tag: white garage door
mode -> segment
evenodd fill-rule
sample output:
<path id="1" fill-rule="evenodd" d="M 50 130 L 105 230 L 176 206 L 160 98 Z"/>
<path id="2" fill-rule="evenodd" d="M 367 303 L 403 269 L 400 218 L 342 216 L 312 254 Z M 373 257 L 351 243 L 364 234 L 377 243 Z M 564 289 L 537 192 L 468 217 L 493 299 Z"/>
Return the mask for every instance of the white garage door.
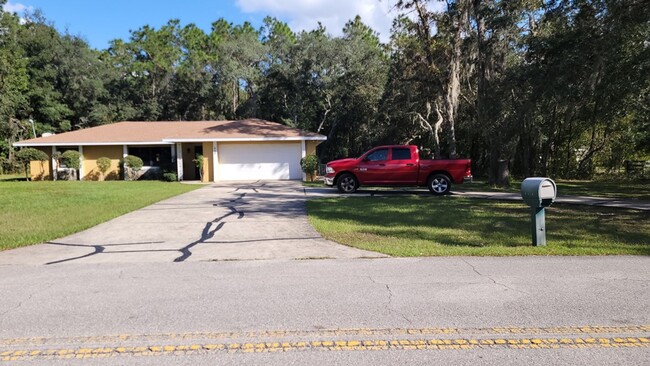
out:
<path id="1" fill-rule="evenodd" d="M 302 172 L 300 166 L 301 151 L 302 151 L 300 142 L 296 143 L 219 143 L 219 176 L 221 180 L 246 180 L 269 179 L 302 179 Z"/>

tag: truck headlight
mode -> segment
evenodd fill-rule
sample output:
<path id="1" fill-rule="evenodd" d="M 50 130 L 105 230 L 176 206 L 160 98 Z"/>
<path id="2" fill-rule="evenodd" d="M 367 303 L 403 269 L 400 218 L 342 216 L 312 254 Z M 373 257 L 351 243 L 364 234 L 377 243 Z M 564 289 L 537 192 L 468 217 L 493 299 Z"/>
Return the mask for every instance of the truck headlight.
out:
<path id="1" fill-rule="evenodd" d="M 326 168 L 326 172 L 327 174 L 331 174 L 335 173 L 335 171 L 332 167 L 328 166 Z"/>

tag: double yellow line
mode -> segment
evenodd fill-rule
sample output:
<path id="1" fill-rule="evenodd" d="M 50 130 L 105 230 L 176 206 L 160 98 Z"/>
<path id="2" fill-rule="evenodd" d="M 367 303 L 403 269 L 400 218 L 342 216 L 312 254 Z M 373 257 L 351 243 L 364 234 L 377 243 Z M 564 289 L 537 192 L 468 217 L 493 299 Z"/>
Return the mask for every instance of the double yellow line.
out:
<path id="1" fill-rule="evenodd" d="M 650 347 L 650 326 L 602 327 L 583 327 L 521 328 L 512 327 L 502 328 L 470 328 L 466 329 L 450 328 L 376 329 L 346 329 L 311 331 L 268 331 L 241 333 L 213 333 L 209 332 L 149 335 L 128 335 L 89 337 L 47 338 L 43 337 L 0 340 L 0 345 L 4 345 L 5 350 L 0 349 L 0 361 L 13 361 L 39 359 L 77 359 L 115 357 L 120 355 L 143 356 L 198 354 L 207 353 L 252 353 L 306 351 L 310 350 L 327 351 L 429 350 L 458 350 L 504 348 L 510 349 L 613 348 Z M 181 339 L 208 340 L 222 337 L 242 342 L 199 342 L 188 344 L 169 344 Z M 81 344 L 94 344 L 103 343 L 111 346 L 74 348 L 66 347 L 46 347 L 55 344 Z M 521 336 L 525 334 L 560 334 L 560 337 L 539 337 Z M 602 337 L 583 336 L 573 337 L 566 334 L 603 334 Z M 272 341 L 278 338 L 297 338 L 310 339 L 294 341 Z M 452 337 L 458 334 L 484 335 L 480 337 Z M 133 342 L 150 344 L 133 346 L 120 345 Z M 428 334 L 433 334 L 451 337 L 421 337 Z M 20 344 L 27 346 L 20 349 L 6 349 L 15 347 Z M 499 331 L 501 337 L 489 337 Z M 259 341 L 264 338 L 271 341 Z"/>

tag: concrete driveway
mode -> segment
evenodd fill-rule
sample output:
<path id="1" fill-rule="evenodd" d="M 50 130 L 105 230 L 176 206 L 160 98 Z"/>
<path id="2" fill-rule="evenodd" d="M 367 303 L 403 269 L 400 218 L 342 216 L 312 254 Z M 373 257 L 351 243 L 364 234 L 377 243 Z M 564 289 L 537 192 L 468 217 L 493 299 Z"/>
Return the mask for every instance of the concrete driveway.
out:
<path id="1" fill-rule="evenodd" d="M 7 251 L 0 253 L 0 264 L 34 264 L 154 262 L 171 262 L 229 260 L 344 258 L 384 257 L 384 255 L 352 248 L 323 239 L 309 224 L 305 208 L 306 194 L 300 182 L 281 181 L 277 182 L 253 182 L 219 183 L 168 199 L 122 216 L 84 231 L 43 244 Z"/>

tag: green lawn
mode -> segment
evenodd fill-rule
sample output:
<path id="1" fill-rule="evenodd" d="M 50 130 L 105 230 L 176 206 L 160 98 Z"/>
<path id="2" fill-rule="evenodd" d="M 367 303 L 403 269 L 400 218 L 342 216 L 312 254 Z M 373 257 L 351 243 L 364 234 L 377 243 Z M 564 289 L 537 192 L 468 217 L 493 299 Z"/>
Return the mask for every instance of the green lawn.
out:
<path id="1" fill-rule="evenodd" d="M 614 198 L 650 200 L 650 181 L 644 182 L 620 182 L 582 181 L 567 181 L 557 181 L 558 190 L 561 194 L 568 195 L 590 196 Z"/>
<path id="2" fill-rule="evenodd" d="M 122 181 L 96 182 L 60 181 L 56 182 L 14 182 L 0 181 L 0 250 L 18 247 L 43 242 L 74 233 L 155 202 L 202 187 L 201 185 L 186 185 L 178 183 L 169 183 L 154 181 L 126 182 Z"/>
<path id="3" fill-rule="evenodd" d="M 558 195 L 569 195 L 588 196 L 612 198 L 650 200 L 650 182 L 644 182 L 638 181 L 634 182 L 626 181 L 590 181 L 568 180 L 555 180 L 558 190 Z M 483 181 L 478 181 L 470 184 L 456 185 L 451 189 L 461 191 L 491 191 L 514 192 L 519 192 L 521 181 L 513 181 L 510 188 L 500 188 L 492 186 Z"/>
<path id="4" fill-rule="evenodd" d="M 532 247 L 531 242 L 529 208 L 522 203 L 496 201 L 448 196 L 443 197 L 423 196 L 402 196 L 373 198 L 363 197 L 333 198 L 308 201 L 308 211 L 311 224 L 326 238 L 350 246 L 379 252 L 395 256 L 438 256 L 455 255 L 498 256 L 521 255 L 650 255 L 650 212 L 597 207 L 564 205 L 556 204 L 547 209 L 547 247 Z"/>

